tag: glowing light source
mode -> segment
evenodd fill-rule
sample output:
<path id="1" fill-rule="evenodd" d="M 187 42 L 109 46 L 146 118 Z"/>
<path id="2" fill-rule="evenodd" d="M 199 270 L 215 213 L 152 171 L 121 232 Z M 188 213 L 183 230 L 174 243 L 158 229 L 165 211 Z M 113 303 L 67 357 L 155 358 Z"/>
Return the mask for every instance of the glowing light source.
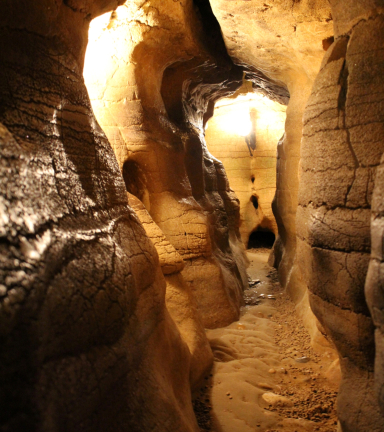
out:
<path id="1" fill-rule="evenodd" d="M 109 78 L 115 72 L 116 66 L 111 60 L 114 49 L 114 41 L 111 34 L 108 30 L 108 24 L 112 13 L 107 13 L 96 18 L 91 21 L 88 36 L 88 44 L 85 59 L 83 74 L 86 84 L 89 87 L 98 82 L 106 83 Z"/>
<path id="2" fill-rule="evenodd" d="M 250 117 L 249 111 L 244 109 L 235 109 L 227 114 L 221 117 L 220 121 L 220 125 L 221 129 L 230 133 L 239 135 L 246 136 L 250 133 L 252 129 L 252 125 Z"/>

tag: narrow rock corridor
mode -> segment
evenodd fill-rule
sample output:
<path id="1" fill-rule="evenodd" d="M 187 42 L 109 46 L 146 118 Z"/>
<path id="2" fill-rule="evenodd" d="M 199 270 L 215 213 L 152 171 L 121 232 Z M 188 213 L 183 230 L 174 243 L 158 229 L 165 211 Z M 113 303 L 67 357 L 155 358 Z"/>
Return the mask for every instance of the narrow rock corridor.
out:
<path id="1" fill-rule="evenodd" d="M 359 432 L 384 432 L 384 0 L 1 0 L 0 27 L 0 432 Z"/>
<path id="2" fill-rule="evenodd" d="M 246 305 L 242 308 L 240 320 L 226 327 L 207 331 L 207 335 L 214 354 L 214 365 L 210 374 L 206 376 L 201 388 L 195 395 L 194 405 L 201 431 L 224 432 L 333 432 L 336 428 L 336 417 L 335 404 L 339 379 L 338 361 L 333 350 L 325 347 L 312 350 L 310 336 L 296 312 L 294 305 L 282 289 L 277 279 L 276 271 L 268 265 L 268 250 L 252 249 L 247 252 L 250 263 L 248 270 L 251 286 L 244 294 Z"/>

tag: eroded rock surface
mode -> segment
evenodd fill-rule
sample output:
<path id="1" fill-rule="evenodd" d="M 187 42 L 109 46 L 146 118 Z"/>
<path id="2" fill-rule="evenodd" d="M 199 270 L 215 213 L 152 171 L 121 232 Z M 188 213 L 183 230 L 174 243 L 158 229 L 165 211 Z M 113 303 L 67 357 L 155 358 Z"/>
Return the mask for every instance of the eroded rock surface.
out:
<path id="1" fill-rule="evenodd" d="M 246 77 L 254 82 L 255 89 L 280 102 L 287 103 L 285 133 L 277 147 L 277 171 L 276 192 L 273 204 L 273 212 L 277 221 L 279 235 L 276 240 L 270 262 L 278 269 L 280 282 L 288 290 L 316 343 L 325 344 L 326 342 L 319 331 L 315 318 L 309 308 L 307 289 L 296 260 L 296 214 L 298 202 L 300 149 L 302 134 L 302 120 L 306 103 L 310 95 L 312 86 L 324 55 L 324 50 L 332 39 L 333 33 L 331 10 L 328 2 L 324 0 L 292 2 L 283 0 L 269 4 L 259 0 L 247 2 L 230 2 L 222 0 L 211 0 L 213 10 L 221 26 L 228 51 L 235 63 L 243 65 L 247 72 Z"/>
<path id="2" fill-rule="evenodd" d="M 124 182 L 109 142 L 96 122 L 82 77 L 82 64 L 90 18 L 118 6 L 116 1 L 68 1 L 3 1 L 0 22 L 0 170 L 2 189 L 0 200 L 1 217 L 0 276 L 0 430 L 5 431 L 88 431 L 159 430 L 191 432 L 198 430 L 191 403 L 189 380 L 190 354 L 165 306 L 165 283 L 158 261 L 158 256 L 134 212 L 128 206 Z"/>
<path id="3" fill-rule="evenodd" d="M 286 107 L 263 96 L 255 93 L 251 82 L 245 82 L 232 98 L 221 99 L 216 105 L 214 115 L 209 121 L 205 135 L 209 151 L 223 163 L 227 174 L 229 182 L 240 202 L 240 224 L 239 229 L 243 244 L 247 247 L 250 234 L 259 227 L 267 229 L 277 235 L 278 231 L 271 204 L 275 194 L 276 186 L 276 147 L 284 131 L 285 113 Z M 247 139 L 249 143 L 247 147 Z"/>
<path id="4" fill-rule="evenodd" d="M 337 347 L 340 357 L 343 377 L 338 400 L 338 414 L 342 431 L 379 431 L 384 429 L 384 420 L 373 390 L 373 361 L 375 348 L 372 321 L 364 296 L 364 286 L 370 255 L 370 208 L 376 170 L 384 149 L 382 138 L 383 113 L 382 106 L 383 85 L 381 77 L 383 73 L 383 15 L 368 2 L 357 7 L 353 2 L 331 1 L 335 21 L 336 39 L 324 59 L 305 112 L 301 165 L 300 205 L 297 216 L 298 244 L 298 257 L 304 279 L 310 290 L 311 306 Z M 380 308 L 380 293 L 377 297 L 380 277 L 376 270 L 381 258 L 377 248 L 373 251 L 370 278 L 367 282 L 367 292 L 372 312 L 378 325 L 380 321 L 375 311 Z M 380 204 L 374 200 L 372 234 L 376 245 L 381 235 L 375 227 L 375 216 L 380 216 Z M 376 374 L 379 386 L 381 380 L 380 363 L 379 359 Z M 380 336 L 377 340 L 378 360 L 381 355 Z M 376 198 L 380 196 L 380 176 L 378 178 Z"/>
<path id="5" fill-rule="evenodd" d="M 241 82 L 242 72 L 232 64 L 219 37 L 210 37 L 214 24 L 207 25 L 204 6 L 198 8 L 192 1 L 164 2 L 154 0 L 150 2 L 127 2 L 112 14 L 104 17 L 91 30 L 85 68 L 85 79 L 90 93 L 95 114 L 110 140 L 118 159 L 128 191 L 140 199 L 153 219 L 184 261 L 183 278 L 195 296 L 205 327 L 215 327 L 228 324 L 238 317 L 243 287 L 246 282 L 244 257 L 237 226 L 239 202 L 230 189 L 221 163 L 209 154 L 205 145 L 203 133 L 204 116 L 209 114 L 216 99 L 232 93 Z M 94 60 L 98 58 L 103 65 L 99 70 L 94 68 Z"/>
<path id="6" fill-rule="evenodd" d="M 129 203 L 132 207 L 142 223 L 146 233 L 153 243 L 159 255 L 160 265 L 166 281 L 166 304 L 168 309 L 191 353 L 190 379 L 192 389 L 196 387 L 200 383 L 204 376 L 212 365 L 213 357 L 205 332 L 201 315 L 198 309 L 195 298 L 190 288 L 186 283 L 181 273 L 184 267 L 184 263 L 181 257 L 176 250 L 169 242 L 159 227 L 153 220 L 140 200 L 132 194 L 128 193 Z"/>
<path id="7" fill-rule="evenodd" d="M 246 261 L 239 231 L 239 202 L 229 184 L 223 164 L 209 153 L 204 140 L 204 127 L 218 98 L 231 96 L 245 78 L 253 82 L 252 89 L 288 105 L 285 135 L 278 144 L 277 185 L 274 208 L 279 234 L 271 259 L 309 329 L 314 343 L 327 344 L 323 332 L 336 343 L 343 375 L 338 402 L 339 430 L 345 432 L 380 432 L 384 430 L 383 301 L 382 287 L 383 151 L 383 1 L 331 0 L 332 13 L 327 1 L 210 1 L 221 30 L 206 0 L 167 1 L 67 0 L 3 0 L 0 21 L 0 240 L 0 431 L 140 431 L 198 432 L 189 390 L 200 380 L 212 361 L 203 326 L 213 328 L 229 324 L 239 316 L 242 290 L 246 283 Z M 82 76 L 89 21 L 106 12 L 92 27 L 84 77 L 92 96 L 92 108 Z M 300 153 L 304 113 L 304 137 Z M 126 191 L 132 194 L 130 207 Z M 319 321 L 314 319 L 309 302 Z"/>

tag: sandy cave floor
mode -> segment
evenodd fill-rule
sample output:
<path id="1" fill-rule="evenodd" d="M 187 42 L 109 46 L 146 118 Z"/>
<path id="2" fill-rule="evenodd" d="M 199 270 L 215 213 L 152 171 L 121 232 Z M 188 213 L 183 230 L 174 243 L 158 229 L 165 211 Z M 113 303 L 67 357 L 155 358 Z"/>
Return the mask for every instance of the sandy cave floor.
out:
<path id="1" fill-rule="evenodd" d="M 312 350 L 310 343 L 310 337 L 296 313 L 294 306 L 277 281 L 276 271 L 267 264 L 268 250 L 253 250 L 248 250 L 248 258 L 252 261 L 247 273 L 253 281 L 259 278 L 260 282 L 244 292 L 246 306 L 242 308 L 241 319 L 226 327 L 207 331 L 215 359 L 213 369 L 194 397 L 194 407 L 201 431 L 224 432 L 310 432 L 314 431 L 327 432 L 334 432 L 337 427 L 335 404 L 338 384 L 337 375 L 337 360 L 333 351 L 325 348 L 322 352 Z"/>

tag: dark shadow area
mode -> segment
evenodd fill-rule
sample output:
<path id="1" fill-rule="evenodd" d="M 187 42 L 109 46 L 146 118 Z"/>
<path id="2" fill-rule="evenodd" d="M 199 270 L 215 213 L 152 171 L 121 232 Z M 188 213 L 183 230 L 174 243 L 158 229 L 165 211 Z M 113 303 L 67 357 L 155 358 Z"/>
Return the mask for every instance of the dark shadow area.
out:
<path id="1" fill-rule="evenodd" d="M 273 245 L 275 240 L 275 234 L 272 232 L 267 228 L 263 228 L 259 227 L 253 232 L 251 234 L 248 241 L 247 248 L 247 249 L 260 248 L 272 248 Z"/>
<path id="2" fill-rule="evenodd" d="M 254 195 L 252 195 L 250 200 L 251 200 L 252 203 L 255 209 L 257 210 L 259 206 L 258 202 L 258 198 Z"/>
<path id="3" fill-rule="evenodd" d="M 332 36 L 327 38 L 323 40 L 322 41 L 322 46 L 324 51 L 327 51 L 330 46 L 334 43 L 334 36 Z"/>
<path id="4" fill-rule="evenodd" d="M 129 160 L 124 163 L 122 171 L 124 181 L 126 186 L 126 190 L 130 193 L 138 198 L 142 201 L 146 190 L 146 177 L 144 172 L 137 162 L 132 160 Z"/>
<path id="5" fill-rule="evenodd" d="M 197 13 L 200 17 L 204 33 L 204 42 L 206 46 L 215 57 L 219 54 L 219 58 L 221 58 L 224 63 L 232 64 L 232 61 L 228 53 L 222 34 L 220 25 L 215 16 L 212 10 L 211 5 L 209 0 L 193 0 Z"/>

